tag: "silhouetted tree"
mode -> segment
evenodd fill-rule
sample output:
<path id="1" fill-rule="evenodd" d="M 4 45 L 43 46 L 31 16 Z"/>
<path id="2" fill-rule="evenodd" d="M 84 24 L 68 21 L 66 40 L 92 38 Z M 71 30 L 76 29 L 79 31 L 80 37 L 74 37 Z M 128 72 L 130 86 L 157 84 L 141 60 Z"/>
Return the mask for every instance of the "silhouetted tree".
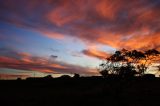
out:
<path id="1" fill-rule="evenodd" d="M 45 79 L 53 79 L 52 75 L 48 75 L 43 78 Z"/>
<path id="2" fill-rule="evenodd" d="M 159 72 L 160 70 L 160 65 L 156 66 L 158 69 Z"/>
<path id="3" fill-rule="evenodd" d="M 136 73 L 135 67 L 132 65 L 130 64 L 132 63 L 127 63 L 127 65 L 125 66 L 121 66 L 119 69 L 119 76 L 122 77 L 126 77 L 124 78 L 129 77 L 133 77 Z"/>
<path id="4" fill-rule="evenodd" d="M 21 78 L 17 78 L 18 82 L 19 81 L 23 80 Z"/>
<path id="5" fill-rule="evenodd" d="M 129 76 L 133 76 L 135 72 L 135 68 L 132 63 L 128 61 L 127 55 L 128 51 L 124 49 L 121 51 L 116 51 L 115 54 L 111 55 L 110 57 L 106 58 L 106 62 L 105 62 L 101 64 L 100 65 L 101 69 L 100 74 L 105 77 L 107 77 L 107 75 L 111 74 L 115 74 L 120 76 L 123 77 Z"/>
<path id="6" fill-rule="evenodd" d="M 104 70 L 101 70 L 100 73 L 103 77 L 107 77 L 109 74 L 108 75 L 108 71 Z"/>
<path id="7" fill-rule="evenodd" d="M 154 62 L 155 62 L 159 60 L 158 56 L 159 56 L 160 52 L 154 49 L 153 49 L 143 52 L 135 50 L 127 51 L 129 50 L 123 49 L 121 51 L 117 51 L 112 55 L 106 58 L 106 60 L 101 64 L 100 65 L 100 74 L 105 77 L 106 77 L 110 74 L 115 74 L 124 77 L 131 76 L 135 76 L 133 75 L 137 74 L 141 76 L 144 75 L 146 71 L 153 61 Z"/>
<path id="8" fill-rule="evenodd" d="M 129 59 L 129 60 L 134 66 L 137 70 L 137 72 L 139 75 L 143 75 L 147 68 L 146 68 L 144 63 L 140 62 L 147 57 L 145 55 L 143 52 L 135 50 L 133 50 L 128 52 L 127 51 L 126 55 Z"/>
<path id="9" fill-rule="evenodd" d="M 79 78 L 80 76 L 80 75 L 75 73 L 73 77 L 74 78 Z"/>

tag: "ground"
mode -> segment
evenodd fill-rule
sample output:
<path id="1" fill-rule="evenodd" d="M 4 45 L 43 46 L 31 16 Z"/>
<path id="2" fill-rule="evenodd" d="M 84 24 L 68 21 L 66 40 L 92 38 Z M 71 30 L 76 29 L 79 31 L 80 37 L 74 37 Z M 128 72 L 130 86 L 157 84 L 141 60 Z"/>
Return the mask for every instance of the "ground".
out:
<path id="1" fill-rule="evenodd" d="M 10 105 L 17 106 L 56 106 L 61 105 L 72 106 L 70 105 L 79 106 L 95 105 L 100 106 L 160 106 L 160 101 L 159 103 L 160 95 L 160 79 L 158 78 L 145 79 L 139 78 L 126 79 L 112 78 L 88 77 L 86 78 L 73 78 L 51 79 L 47 79 L 49 80 L 41 79 L 24 80 L 6 81 L 0 81 L 1 86 L 0 89 L 1 89 L 0 98 L 1 106 L 12 106 Z"/>

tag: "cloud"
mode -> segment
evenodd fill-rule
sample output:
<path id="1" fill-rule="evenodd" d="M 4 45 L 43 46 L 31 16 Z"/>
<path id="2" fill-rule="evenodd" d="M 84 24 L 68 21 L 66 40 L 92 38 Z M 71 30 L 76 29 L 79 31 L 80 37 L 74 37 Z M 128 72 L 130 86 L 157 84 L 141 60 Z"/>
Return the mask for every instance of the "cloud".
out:
<path id="1" fill-rule="evenodd" d="M 10 55 L 6 55 L 0 52 L 0 68 L 16 69 L 21 70 L 34 71 L 38 71 L 38 72 L 55 74 L 58 73 L 67 73 L 65 74 L 77 73 L 87 75 L 93 75 L 98 74 L 95 69 L 87 68 L 89 67 L 84 67 L 77 65 L 69 64 L 62 61 L 60 61 L 54 60 L 58 57 L 57 56 L 51 55 L 49 58 L 43 57 L 32 56 L 31 54 L 25 53 L 14 52 L 14 54 L 11 54 L 10 53 L 12 52 L 13 53 L 12 50 L 7 49 L 3 49 L 6 51 L 10 51 L 5 53 L 7 54 L 9 53 Z M 2 47 L 1 50 L 3 50 Z"/>
<path id="2" fill-rule="evenodd" d="M 15 25 L 18 27 L 22 27 L 34 30 L 40 32 L 45 36 L 52 39 L 57 39 L 61 40 L 67 37 L 73 37 L 79 39 L 88 45 L 88 43 L 101 44 L 109 46 L 113 48 L 119 49 L 123 48 L 130 49 L 140 49 L 155 48 L 159 47 L 160 43 L 158 42 L 160 38 L 159 34 L 160 26 L 160 15 L 159 10 L 160 12 L 159 4 L 160 4 L 159 0 L 152 1 L 150 0 L 137 0 L 132 1 L 128 0 L 78 0 L 75 1 L 71 0 L 37 0 L 31 1 L 23 0 L 15 0 L 17 1 L 16 5 L 14 1 L 7 0 L 3 0 L 0 5 L 0 20 L 4 22 L 10 23 Z M 89 54 L 88 52 L 84 50 L 85 53 Z"/>
<path id="3" fill-rule="evenodd" d="M 0 77 L 2 79 L 14 79 L 21 78 L 25 78 L 29 77 L 29 75 L 19 74 L 2 74 L 1 72 Z"/>
<path id="4" fill-rule="evenodd" d="M 54 55 L 49 56 L 54 59 L 58 58 L 58 56 Z"/>
<path id="5" fill-rule="evenodd" d="M 47 37 L 52 39 L 56 39 L 63 40 L 65 35 L 64 35 L 60 33 L 55 32 L 51 32 L 47 31 L 49 32 L 45 31 L 47 32 L 42 31 L 41 33 Z"/>
<path id="6" fill-rule="evenodd" d="M 98 41 L 104 44 L 110 45 L 112 47 L 119 49 L 123 48 L 132 49 L 138 49 L 143 50 L 155 48 L 155 49 L 159 49 L 160 42 L 159 44 L 160 37 L 160 33 L 151 33 L 149 32 L 145 33 L 147 32 L 139 33 L 138 32 L 134 34 L 129 36 L 128 34 L 128 36 L 124 36 L 120 35 L 110 36 L 110 38 L 108 39 L 109 38 L 104 38 L 102 37 L 98 39 Z M 109 39 L 111 38 L 113 38 L 113 39 Z"/>
<path id="7" fill-rule="evenodd" d="M 104 59 L 110 55 L 105 52 L 94 49 L 86 49 L 88 50 L 83 50 L 82 53 L 88 56 L 100 59 Z"/>

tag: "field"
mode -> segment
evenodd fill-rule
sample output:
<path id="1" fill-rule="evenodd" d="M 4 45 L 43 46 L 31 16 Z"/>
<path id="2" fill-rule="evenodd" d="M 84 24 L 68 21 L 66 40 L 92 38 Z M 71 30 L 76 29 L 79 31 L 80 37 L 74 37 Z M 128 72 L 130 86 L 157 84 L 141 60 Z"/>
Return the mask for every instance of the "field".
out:
<path id="1" fill-rule="evenodd" d="M 159 103 L 160 95 L 160 79 L 158 78 L 149 79 L 141 78 L 124 79 L 114 78 L 110 78 L 106 79 L 99 77 L 84 77 L 80 78 L 61 78 L 47 80 L 43 79 L 21 80 L 16 80 L 0 81 L 1 88 L 0 98 L 1 106 L 56 106 L 61 105 L 72 106 L 70 105 L 79 106 L 95 105 L 100 106 L 160 106 L 160 101 Z"/>

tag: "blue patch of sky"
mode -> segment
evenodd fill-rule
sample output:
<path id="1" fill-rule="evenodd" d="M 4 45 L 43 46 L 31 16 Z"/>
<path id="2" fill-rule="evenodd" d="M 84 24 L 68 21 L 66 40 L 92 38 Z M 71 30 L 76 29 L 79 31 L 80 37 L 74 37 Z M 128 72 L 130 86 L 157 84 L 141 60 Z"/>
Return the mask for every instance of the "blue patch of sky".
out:
<path id="1" fill-rule="evenodd" d="M 79 40 L 73 37 L 64 37 L 66 38 L 62 40 L 58 40 L 45 37 L 42 33 L 32 30 L 19 27 L 17 27 L 14 25 L 3 22 L 2 23 L 1 21 L 0 26 L 1 31 L 6 38 L 4 41 L 0 42 L 1 46 L 11 45 L 11 46 L 16 48 L 17 49 L 22 52 L 27 52 L 33 54 L 31 55 L 40 56 L 45 56 L 56 55 L 60 61 L 63 61 L 67 63 L 84 66 L 92 67 L 98 64 L 96 63 L 99 62 L 97 59 L 91 58 L 87 56 L 82 55 L 81 57 L 76 57 L 71 54 L 72 50 L 74 52 L 79 52 L 81 55 L 81 51 L 85 49 L 86 49 L 86 44 L 85 44 Z M 101 50 L 106 51 L 110 51 L 115 50 L 115 49 L 105 45 L 106 46 L 102 46 L 101 44 L 100 48 Z M 51 48 L 57 50 L 58 52 L 51 50 Z"/>
<path id="2" fill-rule="evenodd" d="M 0 24 L 1 32 L 4 33 L 0 35 L 6 36 L 5 37 L 6 39 L 0 42 L 2 44 L 5 46 L 5 45 L 9 45 L 13 47 L 13 46 L 19 50 L 24 52 L 28 52 L 35 55 L 42 55 L 46 56 L 47 55 L 52 54 L 52 51 L 50 51 L 50 48 L 53 48 L 58 50 L 60 49 L 64 50 L 62 49 L 64 48 L 58 40 L 51 39 L 44 36 L 40 33 L 35 31 L 22 28 L 14 26 L 15 25 L 4 23 L 3 21 L 3 23 L 1 22 Z"/>

